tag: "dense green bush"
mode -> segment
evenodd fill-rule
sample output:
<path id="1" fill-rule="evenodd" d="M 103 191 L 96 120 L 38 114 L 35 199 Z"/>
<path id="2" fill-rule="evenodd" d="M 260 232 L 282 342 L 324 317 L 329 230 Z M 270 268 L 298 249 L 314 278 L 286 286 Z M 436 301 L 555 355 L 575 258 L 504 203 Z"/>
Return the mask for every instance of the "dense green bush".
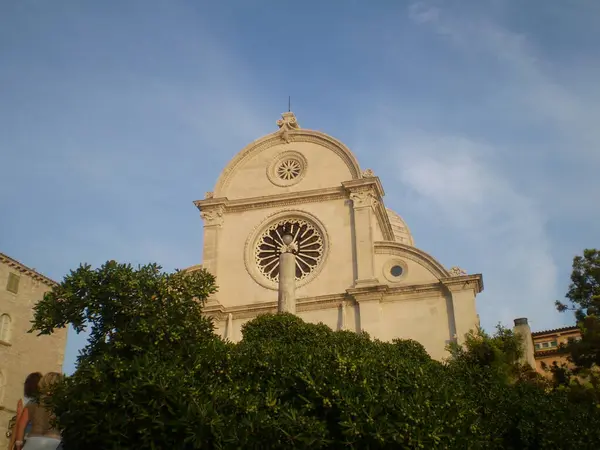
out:
<path id="1" fill-rule="evenodd" d="M 72 273 L 37 306 L 34 328 L 44 334 L 72 322 L 80 330 L 86 322 L 92 327 L 92 339 L 80 356 L 77 371 L 55 392 L 53 403 L 67 450 L 90 449 L 533 449 L 592 449 L 600 443 L 600 409 L 585 400 L 574 402 L 564 391 L 554 390 L 518 365 L 519 346 L 511 332 L 501 329 L 492 338 L 479 331 L 468 336 L 465 346 L 452 346 L 450 359 L 444 363 L 432 360 L 419 343 L 402 339 L 386 344 L 368 336 L 307 323 L 290 314 L 261 316 L 243 325 L 243 339 L 238 345 L 223 341 L 213 333 L 212 323 L 201 315 L 204 299 L 215 290 L 213 277 L 206 272 L 163 274 L 152 264 L 138 269 L 110 262 L 96 271 L 85 266 Z"/>

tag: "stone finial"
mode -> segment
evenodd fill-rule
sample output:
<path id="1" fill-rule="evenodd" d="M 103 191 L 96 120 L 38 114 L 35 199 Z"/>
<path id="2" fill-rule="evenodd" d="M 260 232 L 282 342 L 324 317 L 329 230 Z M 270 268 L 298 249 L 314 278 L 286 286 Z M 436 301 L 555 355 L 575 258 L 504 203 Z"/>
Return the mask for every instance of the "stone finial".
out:
<path id="1" fill-rule="evenodd" d="M 289 143 L 290 141 L 289 131 L 292 130 L 298 129 L 300 128 L 294 113 L 290 112 L 282 113 L 282 118 L 277 121 L 277 124 L 280 129 L 279 134 L 281 138 L 285 143 Z"/>
<path id="2" fill-rule="evenodd" d="M 296 118 L 293 112 L 286 112 L 282 114 L 282 118 L 277 121 L 277 124 L 279 128 L 295 129 L 299 129 L 300 128 Z"/>
<path id="3" fill-rule="evenodd" d="M 467 275 L 467 272 L 462 269 L 458 267 L 454 266 L 449 271 L 450 276 L 462 276 Z"/>
<path id="4" fill-rule="evenodd" d="M 214 198 L 214 193 L 210 191 L 205 193 L 205 199 L 210 199 Z"/>
<path id="5" fill-rule="evenodd" d="M 371 170 L 373 169 L 367 169 L 362 172 L 362 177 L 365 178 L 372 178 L 375 176 L 373 171 Z"/>

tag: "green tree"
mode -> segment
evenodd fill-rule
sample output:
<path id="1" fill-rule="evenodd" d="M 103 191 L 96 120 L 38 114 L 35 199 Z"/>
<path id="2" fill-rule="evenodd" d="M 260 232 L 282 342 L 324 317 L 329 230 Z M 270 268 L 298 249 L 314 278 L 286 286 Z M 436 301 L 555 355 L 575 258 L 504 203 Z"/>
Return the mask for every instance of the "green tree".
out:
<path id="1" fill-rule="evenodd" d="M 62 430 L 64 444 L 66 449 L 182 448 L 182 440 L 205 440 L 207 427 L 202 427 L 215 416 L 209 400 L 211 387 L 219 382 L 219 373 L 225 364 L 227 344 L 216 338 L 211 321 L 201 315 L 202 305 L 207 296 L 216 290 L 213 277 L 207 271 L 163 273 L 158 265 L 152 264 L 135 269 L 131 266 L 110 261 L 97 270 L 85 264 L 72 272 L 36 305 L 32 329 L 46 335 L 71 323 L 78 332 L 90 327 L 89 341 L 78 357 L 77 371 L 53 394 L 52 405 Z"/>
<path id="2" fill-rule="evenodd" d="M 511 330 L 497 324 L 494 334 L 490 335 L 480 328 L 467 333 L 461 346 L 454 342 L 449 344 L 450 362 L 455 365 L 460 365 L 464 367 L 478 367 L 488 369 L 499 380 L 510 383 L 520 380 L 534 380 L 542 383 L 542 378 L 537 376 L 535 370 L 528 365 L 521 362 L 524 350 L 521 338 Z"/>
<path id="3" fill-rule="evenodd" d="M 578 369 L 589 369 L 600 366 L 600 251 L 595 249 L 585 249 L 582 256 L 576 256 L 573 260 L 571 282 L 566 296 L 568 304 L 556 301 L 557 309 L 562 312 L 567 311 L 574 311 L 577 323 L 582 333 L 582 340 L 570 343 L 568 347 L 572 361 Z"/>
<path id="4" fill-rule="evenodd" d="M 78 331 L 91 326 L 91 339 L 79 357 L 77 369 L 52 395 L 52 406 L 63 434 L 65 449 L 262 449 L 564 449 L 595 448 L 600 442 L 600 410 L 584 402 L 574 402 L 564 390 L 550 390 L 512 370 L 519 351 L 511 331 L 501 329 L 493 336 L 473 333 L 462 347 L 454 346 L 451 358 L 445 362 L 433 361 L 419 343 L 405 339 L 381 343 L 366 334 L 332 330 L 323 324 L 310 324 L 290 314 L 262 315 L 244 324 L 242 341 L 233 345 L 214 335 L 212 322 L 202 314 L 203 300 L 216 289 L 213 277 L 206 272 L 165 274 L 155 264 L 137 268 L 110 261 L 96 271 L 85 265 L 72 272 L 37 305 L 33 328 L 44 335 L 72 322 Z"/>

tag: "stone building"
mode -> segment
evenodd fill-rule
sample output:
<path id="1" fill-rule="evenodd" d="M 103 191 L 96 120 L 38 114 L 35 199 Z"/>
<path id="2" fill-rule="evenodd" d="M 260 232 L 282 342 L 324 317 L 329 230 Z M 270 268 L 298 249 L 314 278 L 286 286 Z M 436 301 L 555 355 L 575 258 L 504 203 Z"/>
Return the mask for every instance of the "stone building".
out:
<path id="1" fill-rule="evenodd" d="M 241 325 L 258 314 L 278 311 L 279 266 L 284 234 L 289 234 L 293 240 L 295 261 L 294 294 L 296 314 L 308 322 L 322 322 L 334 329 L 363 330 L 378 339 L 410 338 L 421 342 L 432 356 L 439 359 L 445 356 L 445 347 L 449 341 L 462 339 L 465 333 L 479 325 L 474 297 L 483 290 L 482 275 L 468 274 L 456 267 L 448 270 L 432 256 L 416 247 L 408 227 L 399 215 L 385 206 L 383 185 L 370 169 L 362 170 L 352 152 L 338 140 L 321 132 L 301 128 L 292 112 L 287 112 L 278 123 L 278 130 L 251 143 L 234 157 L 221 174 L 213 191 L 195 203 L 204 222 L 204 247 L 202 264 L 188 269 L 193 270 L 203 266 L 217 277 L 219 292 L 209 299 L 205 312 L 214 317 L 218 333 L 233 341 L 241 340 Z"/>
<path id="2" fill-rule="evenodd" d="M 570 365 L 568 358 L 569 354 L 565 347 L 570 341 L 577 341 L 581 339 L 581 330 L 576 326 L 532 332 L 532 341 L 534 348 L 535 367 L 537 371 L 543 374 L 550 375 L 544 370 L 544 366 L 550 367 L 555 362 L 559 365 L 566 364 Z"/>
<path id="3" fill-rule="evenodd" d="M 551 373 L 547 369 L 555 363 L 560 366 L 564 364 L 572 367 L 573 366 L 569 359 L 569 352 L 566 347 L 571 341 L 580 341 L 582 336 L 580 328 L 576 326 L 563 327 L 555 329 L 532 332 L 528 323 L 528 318 L 519 318 L 514 320 L 514 326 L 513 331 L 522 338 L 523 348 L 522 362 L 528 364 L 539 373 L 546 376 L 551 377 Z"/>
<path id="4" fill-rule="evenodd" d="M 55 285 L 54 281 L 0 252 L 0 447 L 5 447 L 9 444 L 6 435 L 9 423 L 15 414 L 18 400 L 23 397 L 23 384 L 28 373 L 39 371 L 43 373 L 53 371 L 62 372 L 67 333 L 67 329 L 59 330 L 54 335 L 38 337 L 35 333 L 27 333 L 31 326 L 34 305 Z"/>

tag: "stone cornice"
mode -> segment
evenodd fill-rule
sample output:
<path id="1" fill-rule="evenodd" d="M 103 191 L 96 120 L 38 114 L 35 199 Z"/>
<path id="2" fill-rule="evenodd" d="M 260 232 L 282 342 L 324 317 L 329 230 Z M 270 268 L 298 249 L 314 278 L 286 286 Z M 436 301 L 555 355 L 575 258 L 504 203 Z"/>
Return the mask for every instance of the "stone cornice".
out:
<path id="1" fill-rule="evenodd" d="M 194 205 L 201 211 L 205 211 L 215 209 L 221 207 L 227 212 L 241 212 L 256 209 L 276 208 L 316 202 L 322 202 L 349 198 L 344 188 L 340 187 L 332 187 L 334 188 L 317 189 L 298 192 L 284 193 L 273 195 L 231 200 L 225 197 L 219 198 L 212 198 L 194 201 Z"/>
<path id="2" fill-rule="evenodd" d="M 482 292 L 484 287 L 483 284 L 482 274 L 474 274 L 472 275 L 466 275 L 450 277 L 441 278 L 440 281 L 443 285 L 447 287 L 451 292 L 463 290 L 468 287 L 473 289 L 476 295 Z"/>
<path id="3" fill-rule="evenodd" d="M 393 241 L 376 241 L 374 244 L 374 250 L 376 254 L 392 254 L 397 253 L 407 257 L 412 260 L 428 268 L 433 274 L 439 278 L 444 278 L 449 277 L 449 273 L 437 260 L 427 253 L 415 247 Z"/>
<path id="4" fill-rule="evenodd" d="M 224 320 L 230 312 L 235 319 L 251 318 L 260 314 L 277 313 L 277 301 L 226 307 L 220 304 L 206 305 L 203 310 L 206 315 L 211 316 L 218 320 Z M 297 311 L 310 311 L 324 309 L 336 305 L 341 305 L 341 303 L 353 303 L 346 293 L 342 294 L 331 294 L 314 297 L 300 298 L 297 301 Z"/>
<path id="5" fill-rule="evenodd" d="M 355 297 L 364 295 L 383 294 L 389 292 L 389 286 L 381 284 L 377 285 L 360 287 L 355 287 L 347 289 L 346 291 L 350 296 Z"/>
<path id="6" fill-rule="evenodd" d="M 429 297 L 433 294 L 443 294 L 444 288 L 440 282 L 428 283 L 396 286 L 380 285 L 369 287 L 351 288 L 346 291 L 349 295 L 359 301 L 380 299 L 381 302 L 390 302 L 406 300 L 422 297 Z M 404 297 L 399 300 L 398 296 Z"/>
<path id="7" fill-rule="evenodd" d="M 375 206 L 375 214 L 385 240 L 395 241 L 395 237 L 393 229 L 383 201 L 381 199 Z"/>
<path id="8" fill-rule="evenodd" d="M 362 192 L 366 191 L 373 190 L 379 198 L 383 197 L 385 194 L 384 190 L 379 178 L 375 176 L 364 178 L 349 180 L 351 181 L 342 182 L 342 185 L 349 193 L 354 192 Z"/>
<path id="9" fill-rule="evenodd" d="M 51 279 L 41 274 L 33 269 L 28 267 L 16 260 L 0 252 L 0 262 L 1 262 L 26 275 L 35 280 L 43 283 L 50 287 L 58 286 L 58 283 Z"/>
<path id="10" fill-rule="evenodd" d="M 338 155 L 345 163 L 348 168 L 353 179 L 358 179 L 362 177 L 361 170 L 355 157 L 352 153 L 344 144 L 332 137 L 324 133 L 307 129 L 288 129 L 284 136 L 278 131 L 265 136 L 251 143 L 243 149 L 230 161 L 221 174 L 216 184 L 214 191 L 215 196 L 223 196 L 236 169 L 249 157 L 266 149 L 275 145 L 297 142 L 308 142 L 317 144 L 329 149 Z"/>
<path id="11" fill-rule="evenodd" d="M 464 283 L 472 283 L 480 279 L 480 275 L 470 275 L 446 279 L 441 282 L 428 283 L 412 285 L 390 286 L 383 284 L 365 287 L 351 288 L 347 289 L 345 293 L 333 294 L 312 297 L 298 298 L 297 312 L 318 310 L 341 306 L 343 304 L 350 306 L 363 302 L 378 301 L 383 303 L 428 298 L 433 294 L 444 295 L 446 283 L 461 289 L 466 287 Z M 253 304 L 225 307 L 217 302 L 211 304 L 207 303 L 203 310 L 204 314 L 212 317 L 218 321 L 224 321 L 230 313 L 237 319 L 253 318 L 260 314 L 277 313 L 277 301 Z"/>

